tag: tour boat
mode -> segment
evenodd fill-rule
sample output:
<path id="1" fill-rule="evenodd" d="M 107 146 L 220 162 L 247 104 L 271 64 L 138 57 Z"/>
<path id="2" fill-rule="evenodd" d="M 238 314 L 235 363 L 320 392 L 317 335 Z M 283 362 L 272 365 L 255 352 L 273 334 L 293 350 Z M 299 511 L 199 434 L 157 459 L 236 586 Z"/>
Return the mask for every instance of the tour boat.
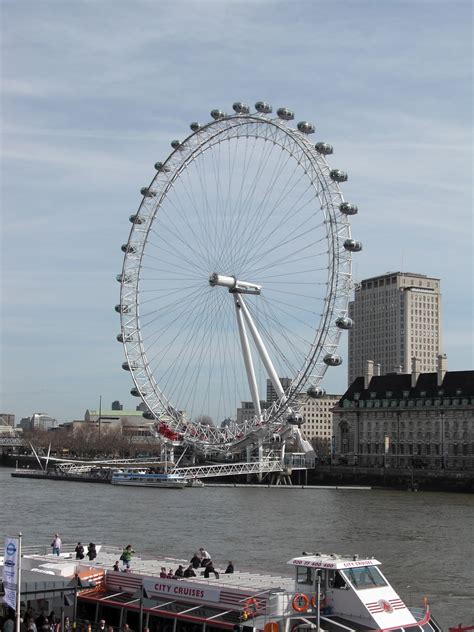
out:
<path id="1" fill-rule="evenodd" d="M 197 576 L 184 579 L 163 577 L 163 569 L 175 571 L 181 563 L 185 569 L 190 563 L 180 559 L 134 555 L 127 571 L 112 570 L 122 549 L 97 545 L 98 557 L 92 562 L 74 560 L 74 554 L 62 553 L 59 558 L 50 555 L 24 554 L 22 568 L 70 579 L 68 587 L 74 586 L 74 611 L 72 616 L 79 625 L 93 625 L 103 618 L 107 625 L 119 629 L 126 624 L 136 632 L 151 631 L 189 632 L 231 630 L 274 632 L 293 632 L 312 629 L 334 632 L 440 632 L 441 628 L 433 618 L 426 602 L 417 608 L 407 606 L 380 570 L 380 562 L 373 558 L 359 559 L 357 555 L 305 553 L 288 561 L 293 570 L 293 577 L 275 576 L 238 570 L 228 575 L 215 564 L 215 571 L 206 578 L 202 567 L 196 570 Z M 45 587 L 41 607 L 52 609 L 58 605 L 52 602 L 45 605 L 49 593 Z M 35 607 L 28 602 L 25 607 Z"/>
<path id="2" fill-rule="evenodd" d="M 142 470 L 117 470 L 112 473 L 111 483 L 115 485 L 138 486 L 143 487 L 166 488 L 180 489 L 185 487 L 188 483 L 187 479 L 181 475 L 164 472 L 158 473 Z"/>
<path id="3" fill-rule="evenodd" d="M 201 488 L 205 486 L 204 482 L 200 479 L 196 478 L 188 478 L 187 481 L 186 486 L 188 487 Z"/>

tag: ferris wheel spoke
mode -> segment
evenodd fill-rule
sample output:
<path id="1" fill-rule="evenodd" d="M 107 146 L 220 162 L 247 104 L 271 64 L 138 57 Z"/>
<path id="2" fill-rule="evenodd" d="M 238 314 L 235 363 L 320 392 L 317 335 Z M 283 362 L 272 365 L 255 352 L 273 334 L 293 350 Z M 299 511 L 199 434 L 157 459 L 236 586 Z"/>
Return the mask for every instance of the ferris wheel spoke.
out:
<path id="1" fill-rule="evenodd" d="M 262 160 L 255 171 L 255 175 L 243 204 L 246 211 L 242 224 L 243 228 L 242 243 L 246 244 L 244 255 L 249 256 L 265 238 L 264 230 L 266 223 L 272 219 L 271 214 L 268 214 L 266 220 L 263 215 L 265 207 L 265 202 L 271 193 L 274 187 L 279 174 L 283 168 L 282 159 L 283 154 L 281 154 L 273 168 L 273 172 L 269 174 L 266 185 L 263 176 L 263 171 L 267 164 L 267 160 Z M 255 196 L 256 188 L 261 186 L 264 190 L 259 194 L 259 198 L 253 205 L 251 202 Z M 247 263 L 245 258 L 237 262 L 243 266 Z M 267 141 L 267 151 L 271 150 L 272 144 Z"/>
<path id="2" fill-rule="evenodd" d="M 195 352 L 199 334 L 203 329 L 203 311 L 201 309 L 196 313 L 190 312 L 184 323 L 187 328 L 187 332 L 183 337 L 180 331 L 176 331 L 173 336 L 169 339 L 160 356 L 156 356 L 152 361 L 156 364 L 158 359 L 160 366 L 167 367 L 167 370 L 162 372 L 162 378 L 163 386 L 168 388 L 169 392 L 173 392 L 177 390 L 182 382 L 182 377 L 179 373 L 184 371 L 186 367 L 186 358 L 190 359 Z M 203 298 L 200 302 L 198 298 L 200 308 L 205 302 Z M 206 299 L 209 300 L 209 294 Z"/>

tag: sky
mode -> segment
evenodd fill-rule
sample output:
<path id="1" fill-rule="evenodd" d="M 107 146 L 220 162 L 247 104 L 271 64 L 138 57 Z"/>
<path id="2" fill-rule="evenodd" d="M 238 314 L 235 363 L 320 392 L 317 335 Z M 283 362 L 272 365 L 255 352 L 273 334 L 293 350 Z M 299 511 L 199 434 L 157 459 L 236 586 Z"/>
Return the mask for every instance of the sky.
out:
<path id="1" fill-rule="evenodd" d="M 154 177 L 153 163 L 170 155 L 170 140 L 188 135 L 190 121 L 207 122 L 214 107 L 229 111 L 236 100 L 252 105 L 259 100 L 293 109 L 297 120 L 310 120 L 316 127 L 315 139 L 328 141 L 336 148 L 329 164 L 350 173 L 343 194 L 360 208 L 352 222 L 353 237 L 362 241 L 365 249 L 354 258 L 354 281 L 398 269 L 441 278 L 443 310 L 443 350 L 448 356 L 448 370 L 473 370 L 472 79 L 472 2 L 468 0 L 420 0 L 381 2 L 377 0 L 246 0 L 128 0 L 1 0 L 1 144 L 0 411 L 20 418 L 42 411 L 62 421 L 83 418 L 86 409 L 105 408 L 118 398 L 127 410 L 136 407 L 130 374 L 122 370 L 123 349 L 116 339 L 120 321 L 114 309 L 120 289 L 115 277 L 122 265 L 121 244 L 127 241 L 130 226 L 128 218 L 140 205 L 139 190 Z M 327 371 L 323 384 L 327 391 L 343 393 L 347 385 L 347 365 Z M 341 354 L 346 358 L 347 336 L 342 337 Z"/>

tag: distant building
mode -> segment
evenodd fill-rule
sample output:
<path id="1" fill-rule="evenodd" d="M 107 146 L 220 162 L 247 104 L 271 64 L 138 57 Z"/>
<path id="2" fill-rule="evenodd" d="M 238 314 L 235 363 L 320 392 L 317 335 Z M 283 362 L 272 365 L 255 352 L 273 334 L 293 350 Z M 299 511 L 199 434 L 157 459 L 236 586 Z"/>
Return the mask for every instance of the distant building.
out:
<path id="1" fill-rule="evenodd" d="M 42 430 L 49 430 L 58 426 L 59 425 L 56 419 L 44 413 L 34 413 L 30 419 L 30 427 L 29 429 L 33 430 L 37 429 Z"/>
<path id="2" fill-rule="evenodd" d="M 368 361 L 365 375 L 354 380 L 334 410 L 335 458 L 344 463 L 383 467 L 405 468 L 409 467 L 465 469 L 474 469 L 474 371 L 461 371 L 447 372 L 447 357 L 439 355 L 436 372 L 424 373 L 419 372 L 420 361 L 413 359 L 411 374 L 373 375 L 373 363 Z"/>
<path id="3" fill-rule="evenodd" d="M 145 402 L 142 402 L 136 406 L 136 411 L 143 412 L 147 411 L 148 409 L 148 407 Z"/>
<path id="4" fill-rule="evenodd" d="M 119 411 L 123 410 L 123 406 L 118 400 L 114 400 L 111 405 L 111 409 L 114 411 Z"/>
<path id="5" fill-rule="evenodd" d="M 275 401 L 278 399 L 276 392 L 270 379 L 267 379 L 267 385 L 266 400 L 268 407 Z M 280 377 L 279 379 L 282 387 L 285 393 L 291 384 L 291 379 L 287 377 Z"/>
<path id="6" fill-rule="evenodd" d="M 84 417 L 85 423 L 95 423 L 98 428 L 100 418 L 101 429 L 112 428 L 120 428 L 123 435 L 133 436 L 152 437 L 156 437 L 155 425 L 153 421 L 145 419 L 141 411 L 125 411 L 121 410 L 103 410 L 99 412 L 94 410 L 86 410 Z"/>
<path id="7" fill-rule="evenodd" d="M 0 422 L 1 424 L 3 419 L 3 424 L 9 425 L 10 426 L 14 428 L 15 426 L 15 415 L 11 413 L 0 413 Z"/>
<path id="8" fill-rule="evenodd" d="M 393 372 L 406 373 L 410 371 L 411 357 L 419 358 L 421 372 L 436 372 L 436 357 L 442 352 L 441 337 L 441 305 L 440 280 L 416 273 L 394 272 L 363 280 L 356 288 L 353 301 L 349 303 L 349 316 L 355 322 L 349 331 L 348 360 L 348 383 L 351 384 L 358 376 L 363 376 L 367 360 L 371 360 L 380 365 L 380 374 L 385 375 Z"/>
<path id="9" fill-rule="evenodd" d="M 98 430 L 99 428 L 99 424 L 97 420 L 92 421 L 88 420 L 72 420 L 74 421 L 66 422 L 60 426 L 67 432 L 75 435 L 83 430 L 86 430 L 92 427 Z M 119 418 L 113 419 L 103 419 L 102 417 L 100 424 L 101 433 L 105 434 L 111 430 L 117 429 L 121 429 L 121 422 Z"/>
<path id="10" fill-rule="evenodd" d="M 16 434 L 15 429 L 10 424 L 6 423 L 3 416 L 0 416 L 0 437 L 14 437 Z"/>
<path id="11" fill-rule="evenodd" d="M 112 421 L 118 421 L 127 423 L 132 421 L 139 422 L 143 422 L 143 414 L 139 411 L 123 411 L 121 407 L 120 409 L 104 410 L 99 411 L 95 410 L 86 410 L 84 417 L 85 422 L 97 422 L 100 416 L 101 422 Z"/>
<path id="12" fill-rule="evenodd" d="M 305 394 L 298 396 L 299 411 L 303 418 L 302 430 L 306 439 L 314 445 L 319 445 L 322 447 L 326 442 L 328 447 L 328 454 L 331 443 L 333 434 L 333 417 L 332 410 L 341 398 L 341 394 L 327 394 L 320 398 L 312 398 Z"/>
<path id="13" fill-rule="evenodd" d="M 18 427 L 22 429 L 24 432 L 25 430 L 27 431 L 31 429 L 31 418 L 29 417 L 23 417 L 18 424 Z"/>
<path id="14" fill-rule="evenodd" d="M 253 402 L 241 402 L 241 407 L 237 408 L 236 415 L 236 423 L 240 424 L 247 420 L 252 420 L 255 415 L 255 411 Z M 260 400 L 260 406 L 262 411 L 267 408 L 267 401 Z"/>

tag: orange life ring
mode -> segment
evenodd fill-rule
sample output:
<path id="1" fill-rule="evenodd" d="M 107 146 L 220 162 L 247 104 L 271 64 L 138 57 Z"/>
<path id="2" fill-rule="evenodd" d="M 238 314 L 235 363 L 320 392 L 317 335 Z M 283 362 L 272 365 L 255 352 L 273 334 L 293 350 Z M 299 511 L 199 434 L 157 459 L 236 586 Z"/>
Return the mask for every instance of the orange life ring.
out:
<path id="1" fill-rule="evenodd" d="M 326 605 L 326 597 L 324 593 L 321 593 L 320 596 L 319 603 L 319 607 L 323 609 Z M 311 599 L 311 604 L 313 608 L 317 608 L 317 595 L 313 595 Z"/>
<path id="2" fill-rule="evenodd" d="M 259 606 L 259 602 L 254 598 L 252 597 L 250 598 L 249 598 L 244 602 L 242 615 L 245 620 L 252 614 L 256 614 L 258 610 Z M 253 611 L 251 612 L 250 610 L 252 607 Z"/>
<path id="3" fill-rule="evenodd" d="M 299 593 L 294 596 L 292 602 L 292 607 L 295 611 L 300 612 L 304 612 L 309 608 L 310 601 L 307 595 L 303 593 Z"/>

